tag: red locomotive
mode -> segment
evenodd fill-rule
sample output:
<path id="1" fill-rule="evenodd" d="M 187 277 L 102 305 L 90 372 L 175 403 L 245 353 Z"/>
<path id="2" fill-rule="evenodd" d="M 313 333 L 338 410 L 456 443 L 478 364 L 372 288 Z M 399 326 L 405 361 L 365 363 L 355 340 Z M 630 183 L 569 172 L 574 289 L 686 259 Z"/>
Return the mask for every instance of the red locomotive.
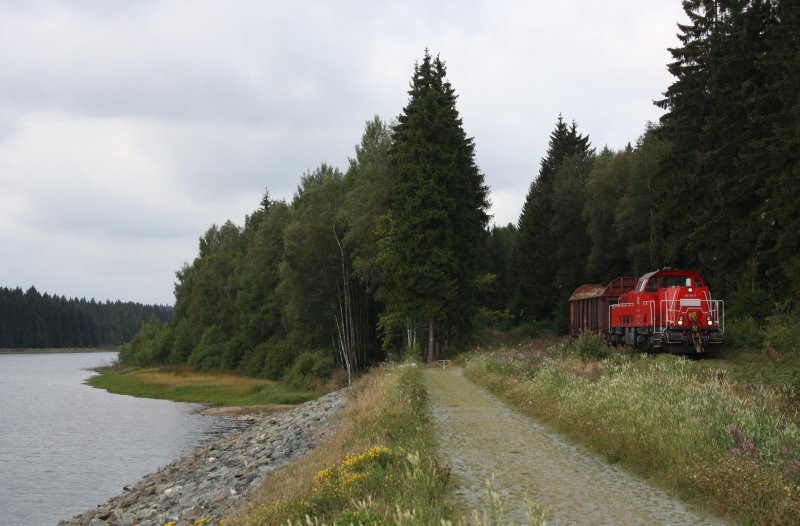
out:
<path id="1" fill-rule="evenodd" d="M 703 279 L 694 271 L 665 268 L 645 275 L 640 278 L 623 277 L 613 280 L 608 286 L 596 285 L 584 285 L 575 290 L 570 299 L 570 331 L 574 337 L 582 331 L 592 331 L 604 333 L 608 342 L 614 345 L 625 344 L 644 350 L 654 351 L 661 350 L 682 354 L 701 353 L 711 346 L 723 344 L 724 338 L 724 302 L 713 299 Z"/>

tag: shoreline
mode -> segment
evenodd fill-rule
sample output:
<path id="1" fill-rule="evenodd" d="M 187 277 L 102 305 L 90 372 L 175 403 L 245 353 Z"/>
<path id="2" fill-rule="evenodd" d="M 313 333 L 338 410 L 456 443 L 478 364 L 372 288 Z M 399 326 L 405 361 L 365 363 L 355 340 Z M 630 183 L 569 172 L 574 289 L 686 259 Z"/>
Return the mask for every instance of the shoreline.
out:
<path id="1" fill-rule="evenodd" d="M 201 446 L 134 483 L 125 485 L 121 494 L 83 513 L 59 522 L 59 526 L 105 526 L 120 525 L 161 526 L 171 521 L 176 526 L 188 526 L 200 521 L 209 524 L 217 524 L 225 515 L 246 504 L 258 491 L 264 478 L 270 473 L 303 455 L 331 435 L 337 426 L 336 416 L 344 406 L 344 388 L 287 410 L 246 414 L 237 417 L 253 422 L 246 429 L 235 431 L 212 443 Z"/>

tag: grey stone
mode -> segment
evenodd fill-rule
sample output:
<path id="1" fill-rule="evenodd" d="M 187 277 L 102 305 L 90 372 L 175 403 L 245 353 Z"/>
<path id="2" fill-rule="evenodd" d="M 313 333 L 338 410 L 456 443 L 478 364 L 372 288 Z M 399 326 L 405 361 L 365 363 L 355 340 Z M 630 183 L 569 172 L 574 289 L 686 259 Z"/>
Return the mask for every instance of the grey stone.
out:
<path id="1" fill-rule="evenodd" d="M 168 522 L 174 522 L 179 526 L 192 524 L 197 519 L 208 517 L 213 524 L 232 508 L 256 494 L 264 476 L 295 459 L 311 449 L 335 429 L 336 421 L 331 418 L 344 404 L 343 391 L 337 391 L 283 413 L 249 416 L 243 420 L 250 423 L 248 429 L 236 431 L 211 444 L 200 447 L 135 483 L 124 486 L 122 494 L 97 507 L 71 519 L 59 521 L 59 526 L 106 526 L 135 524 L 145 526 L 160 526 Z"/>

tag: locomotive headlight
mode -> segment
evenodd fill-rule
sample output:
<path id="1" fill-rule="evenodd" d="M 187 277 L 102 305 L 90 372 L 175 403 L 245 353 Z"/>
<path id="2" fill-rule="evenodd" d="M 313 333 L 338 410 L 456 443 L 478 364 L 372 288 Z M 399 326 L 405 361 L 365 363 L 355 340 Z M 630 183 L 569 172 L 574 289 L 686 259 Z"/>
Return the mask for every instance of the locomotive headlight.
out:
<path id="1" fill-rule="evenodd" d="M 678 325 L 681 326 L 684 324 L 684 317 L 682 316 L 680 316 L 677 322 Z"/>
<path id="2" fill-rule="evenodd" d="M 689 293 L 692 293 L 693 292 L 693 288 L 691 287 L 689 287 L 688 290 Z"/>
<path id="3" fill-rule="evenodd" d="M 707 316 L 707 324 L 708 326 L 712 326 L 713 325 L 713 321 L 711 317 L 712 316 Z"/>

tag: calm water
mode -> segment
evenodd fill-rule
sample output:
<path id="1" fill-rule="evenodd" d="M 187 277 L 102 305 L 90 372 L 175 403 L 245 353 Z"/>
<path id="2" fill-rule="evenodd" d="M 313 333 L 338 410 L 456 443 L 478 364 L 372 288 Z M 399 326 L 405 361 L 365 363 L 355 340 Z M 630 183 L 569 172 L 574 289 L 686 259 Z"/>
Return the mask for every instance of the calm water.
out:
<path id="1" fill-rule="evenodd" d="M 0 515 L 3 524 L 42 526 L 52 525 L 95 506 L 122 492 L 123 486 L 137 480 L 195 447 L 232 430 L 237 424 L 232 418 L 197 415 L 198 405 L 114 395 L 82 384 L 93 374 L 85 369 L 114 361 L 117 353 L 66 353 L 62 354 L 0 354 Z"/>

